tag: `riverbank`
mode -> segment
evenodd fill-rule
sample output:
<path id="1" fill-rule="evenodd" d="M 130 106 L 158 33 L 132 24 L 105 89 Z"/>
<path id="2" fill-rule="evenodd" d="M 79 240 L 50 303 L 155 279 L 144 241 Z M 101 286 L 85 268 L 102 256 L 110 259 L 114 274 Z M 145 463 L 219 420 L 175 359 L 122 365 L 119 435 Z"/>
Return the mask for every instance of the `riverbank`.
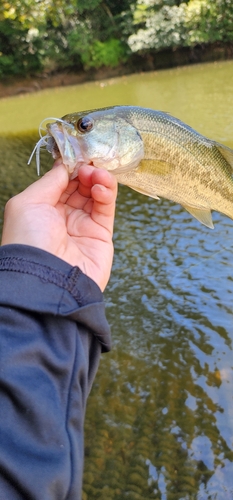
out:
<path id="1" fill-rule="evenodd" d="M 127 62 L 115 68 L 105 67 L 83 71 L 75 72 L 73 71 L 50 73 L 49 72 L 23 78 L 15 77 L 7 78 L 0 82 L 0 98 L 34 92 L 49 88 L 79 84 L 89 81 L 99 81 L 105 79 L 134 73 L 151 71 L 199 63 L 233 59 L 233 44 L 216 43 L 207 45 L 199 45 L 191 48 L 187 47 L 179 48 L 172 50 L 168 49 L 160 52 L 154 52 L 152 51 L 140 54 L 133 54 Z"/>

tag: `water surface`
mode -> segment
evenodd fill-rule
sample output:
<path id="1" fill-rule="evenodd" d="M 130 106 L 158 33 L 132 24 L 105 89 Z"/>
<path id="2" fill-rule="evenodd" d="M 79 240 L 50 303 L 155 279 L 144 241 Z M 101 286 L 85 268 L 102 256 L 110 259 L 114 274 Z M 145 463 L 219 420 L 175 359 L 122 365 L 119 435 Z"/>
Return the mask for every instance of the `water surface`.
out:
<path id="1" fill-rule="evenodd" d="M 114 236 L 115 254 L 112 276 L 105 294 L 108 318 L 112 328 L 113 346 L 111 353 L 102 357 L 100 368 L 88 403 L 86 423 L 86 458 L 83 499 L 131 500 L 144 499 L 172 500 L 233 500 L 233 368 L 232 349 L 233 325 L 233 221 L 218 213 L 213 214 L 215 230 L 211 231 L 200 224 L 179 206 L 166 200 L 155 201 L 121 186 L 119 192 Z M 168 111 L 209 137 L 233 147 L 233 109 L 231 84 L 233 75 L 233 62 L 188 67 L 138 75 L 0 100 L 0 123 L 1 173 L 0 194 L 1 214 L 6 200 L 37 178 L 34 166 L 28 167 L 26 163 L 36 138 L 35 131 L 40 121 L 47 116 L 61 116 L 69 111 L 118 104 L 140 105 Z M 49 168 L 52 159 L 44 152 L 41 170 Z"/>

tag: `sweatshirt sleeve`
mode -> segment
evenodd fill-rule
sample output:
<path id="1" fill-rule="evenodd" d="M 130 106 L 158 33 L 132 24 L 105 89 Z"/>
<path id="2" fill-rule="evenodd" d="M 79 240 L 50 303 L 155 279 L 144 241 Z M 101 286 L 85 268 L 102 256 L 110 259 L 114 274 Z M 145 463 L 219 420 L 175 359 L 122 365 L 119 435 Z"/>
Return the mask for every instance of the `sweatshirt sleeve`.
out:
<path id="1" fill-rule="evenodd" d="M 98 365 L 101 351 L 108 351 L 110 347 L 110 330 L 106 319 L 102 293 L 96 284 L 78 269 L 44 251 L 24 245 L 9 245 L 0 248 L 0 498 L 4 500 L 81 500 L 83 465 L 83 433 L 86 402 Z"/>

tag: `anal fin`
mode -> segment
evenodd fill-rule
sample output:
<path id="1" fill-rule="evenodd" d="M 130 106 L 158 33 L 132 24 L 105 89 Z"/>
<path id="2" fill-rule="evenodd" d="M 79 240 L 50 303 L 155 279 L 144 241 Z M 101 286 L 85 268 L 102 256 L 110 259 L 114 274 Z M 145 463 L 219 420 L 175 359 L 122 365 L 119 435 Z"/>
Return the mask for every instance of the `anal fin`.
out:
<path id="1" fill-rule="evenodd" d="M 199 208 L 186 205 L 183 205 L 184 208 L 194 217 L 200 222 L 204 225 L 211 229 L 214 229 L 214 226 L 212 221 L 211 210 L 206 208 Z"/>

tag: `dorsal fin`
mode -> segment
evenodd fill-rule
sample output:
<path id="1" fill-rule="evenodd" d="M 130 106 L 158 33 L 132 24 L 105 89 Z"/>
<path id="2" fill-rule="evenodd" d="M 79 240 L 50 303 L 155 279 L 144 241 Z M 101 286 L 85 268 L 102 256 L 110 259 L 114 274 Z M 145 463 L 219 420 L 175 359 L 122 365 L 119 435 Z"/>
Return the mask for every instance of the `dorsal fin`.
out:
<path id="1" fill-rule="evenodd" d="M 215 143 L 216 146 L 218 150 L 227 162 L 230 168 L 231 174 L 233 174 L 233 150 L 229 148 L 228 147 L 218 143 Z"/>

